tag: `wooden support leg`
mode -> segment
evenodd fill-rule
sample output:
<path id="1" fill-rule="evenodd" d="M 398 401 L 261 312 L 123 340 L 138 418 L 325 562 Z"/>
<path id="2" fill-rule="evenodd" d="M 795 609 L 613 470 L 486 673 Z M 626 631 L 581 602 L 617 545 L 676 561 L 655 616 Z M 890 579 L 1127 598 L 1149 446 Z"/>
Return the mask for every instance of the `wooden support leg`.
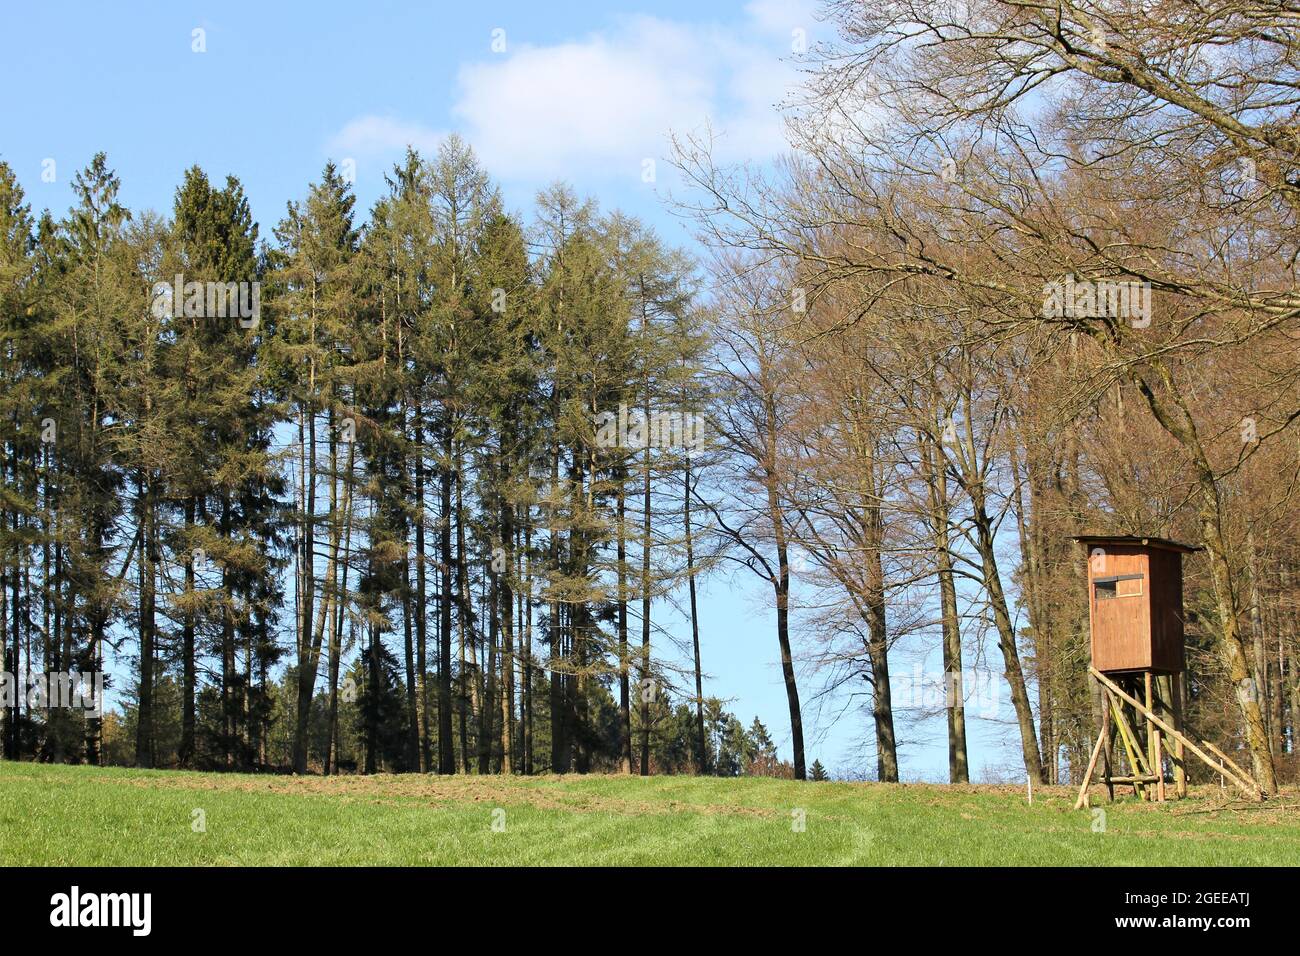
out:
<path id="1" fill-rule="evenodd" d="M 1147 734 L 1147 762 L 1153 774 L 1160 774 L 1160 768 L 1156 764 L 1156 736 L 1153 731 L 1157 728 L 1148 718 L 1145 722 L 1145 734 Z M 1141 699 L 1147 708 L 1147 713 L 1152 713 L 1151 671 L 1144 671 L 1141 677 Z M 1153 787 L 1148 796 L 1149 800 L 1156 801 L 1156 792 Z"/>
<path id="2" fill-rule="evenodd" d="M 1153 724 L 1175 739 L 1180 740 L 1196 757 L 1239 787 L 1251 798 L 1262 801 L 1267 799 L 1267 794 L 1246 774 L 1208 741 L 1201 741 L 1204 749 L 1196 744 L 1195 740 L 1176 730 L 1108 677 L 1094 667 L 1090 667 L 1089 672 L 1120 699 L 1133 706 Z M 1207 750 L 1213 751 L 1219 759 L 1210 756 Z M 1234 768 L 1230 771 L 1225 764 Z"/>
<path id="3" fill-rule="evenodd" d="M 1170 680 L 1174 728 L 1180 735 L 1185 733 L 1183 722 L 1183 682 L 1181 674 L 1175 673 Z M 1175 768 L 1174 777 L 1176 794 L 1180 798 L 1185 798 L 1187 794 L 1186 770 L 1183 743 L 1181 739 L 1175 737 L 1174 752 L 1174 762 Z"/>
<path id="4" fill-rule="evenodd" d="M 1105 740 L 1105 734 L 1104 729 L 1098 736 L 1085 771 L 1074 809 L 1079 809 L 1087 804 L 1088 796 L 1088 788 L 1090 784 L 1092 775 Z"/>
<path id="5" fill-rule="evenodd" d="M 1119 699 L 1110 695 L 1108 688 L 1107 693 L 1115 723 L 1120 734 L 1131 771 L 1131 782 L 1136 796 L 1145 798 L 1145 788 L 1140 778 L 1147 775 L 1147 767 L 1142 757 L 1141 748 L 1136 736 L 1125 716 Z"/>
<path id="6" fill-rule="evenodd" d="M 1153 771 L 1156 775 L 1155 798 L 1158 802 L 1166 802 L 1163 756 L 1163 742 L 1159 726 L 1153 722 L 1150 726 L 1153 758 L 1152 759 Z M 1157 680 L 1148 674 L 1147 683 L 1150 700 L 1148 707 L 1152 713 L 1162 713 L 1163 709 Z"/>
<path id="7" fill-rule="evenodd" d="M 1134 705 L 1132 709 L 1130 729 L 1134 738 L 1134 748 L 1142 768 L 1140 772 L 1148 776 L 1152 775 L 1149 725 L 1144 719 L 1139 706 Z M 1133 676 L 1127 683 L 1136 697 L 1143 698 L 1144 691 L 1141 679 Z M 1154 799 L 1153 793 L 1148 787 L 1142 790 L 1142 798 L 1148 802 Z"/>
<path id="8" fill-rule="evenodd" d="M 1102 730 L 1102 751 L 1104 774 L 1104 779 L 1107 789 L 1109 802 L 1114 802 L 1114 785 L 1112 780 L 1113 772 L 1111 761 L 1111 753 L 1113 745 L 1110 708 L 1110 692 L 1103 687 Z"/>

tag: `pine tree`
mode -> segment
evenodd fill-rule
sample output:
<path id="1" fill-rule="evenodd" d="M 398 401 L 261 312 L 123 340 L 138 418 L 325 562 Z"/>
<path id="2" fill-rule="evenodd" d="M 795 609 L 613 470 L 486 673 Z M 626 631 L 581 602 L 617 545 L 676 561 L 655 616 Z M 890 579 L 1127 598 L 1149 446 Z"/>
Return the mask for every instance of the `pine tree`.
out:
<path id="1" fill-rule="evenodd" d="M 379 432 L 341 398 L 349 381 L 355 391 L 373 387 L 379 397 L 387 386 L 382 366 L 388 355 L 380 342 L 377 356 L 367 365 L 355 354 L 350 362 L 343 360 L 353 348 L 354 331 L 361 307 L 358 262 L 359 235 L 353 224 L 354 195 L 336 167 L 328 162 L 319 183 L 312 186 L 304 203 L 290 203 L 286 217 L 275 230 L 281 247 L 274 258 L 272 310 L 276 327 L 267 349 L 268 361 L 274 363 L 276 385 L 296 420 L 298 449 L 295 482 L 295 599 L 299 612 L 295 630 L 298 688 L 295 706 L 295 740 L 293 766 L 301 774 L 307 767 L 307 724 L 330 610 L 344 599 L 333 590 L 338 579 L 343 530 L 337 521 L 330 522 L 324 578 L 317 574 L 318 494 L 322 476 L 329 482 L 331 500 L 336 500 L 337 452 L 341 429 L 350 441 L 354 433 Z M 331 456 L 330 468 L 322 469 L 319 458 L 322 419 Z"/>
<path id="2" fill-rule="evenodd" d="M 338 689 L 358 634 L 367 678 L 385 669 L 390 641 L 404 641 L 400 760 L 384 749 L 390 718 L 363 718 L 371 767 L 456 770 L 454 722 L 460 719 L 460 765 L 484 772 L 534 771 L 536 748 L 550 748 L 549 769 L 602 769 L 616 750 L 631 769 L 629 611 L 641 605 L 642 766 L 678 767 L 704 763 L 667 694 L 667 676 L 649 659 L 649 603 L 666 596 L 682 575 L 674 495 L 645 504 L 644 488 L 684 465 L 677 449 L 611 444 L 598 432 L 602 413 L 633 407 L 647 436 L 648 414 L 680 400 L 691 374 L 688 265 L 627 216 L 601 217 L 562 186 L 539 197 L 535 259 L 523 224 L 507 214 L 469 147 L 453 137 L 429 163 L 412 151 L 395 169 L 363 235 L 353 224 L 352 195 L 332 165 L 276 228 L 276 246 L 258 255 L 258 230 L 237 179 L 217 189 L 196 166 L 178 187 L 171 223 L 146 213 L 135 223 L 114 200 L 118 184 L 101 157 L 78 181 L 83 204 L 63 223 L 15 226 L 6 262 L 6 478 L 1 570 L 6 658 L 95 668 L 107 639 L 127 638 L 138 669 L 131 682 L 130 720 L 115 729 L 114 754 L 121 756 L 125 732 L 136 763 L 235 768 L 267 764 L 283 746 L 298 773 L 320 755 L 328 773 L 338 768 L 353 711 Z M 70 756 L 82 723 L 52 716 L 40 725 L 52 760 Z M 260 315 L 223 314 L 228 286 L 266 281 Z M 31 409 L 78 412 L 50 446 L 22 421 Z M 282 686 L 276 630 L 291 602 L 294 652 Z M 535 624 L 549 643 L 549 680 L 534 655 Z M 6 752 L 16 752 L 20 714 L 5 714 Z M 273 438 L 297 430 L 289 455 L 274 454 Z M 88 726 L 87 752 L 98 753 L 99 727 Z M 322 659 L 327 658 L 328 688 L 315 692 Z M 27 215 L 16 193 L 9 219 Z"/>
<path id="3" fill-rule="evenodd" d="M 455 135 L 442 143 L 429 171 L 429 199 L 432 216 L 432 256 L 427 280 L 431 291 L 420 338 L 418 361 L 427 385 L 421 405 L 430 417 L 428 432 L 435 437 L 440 504 L 439 545 L 441 572 L 439 707 L 439 773 L 451 773 L 457 770 L 453 740 L 452 595 L 459 638 L 459 737 L 462 767 L 470 769 L 468 729 L 472 699 L 477 697 L 480 738 L 491 718 L 489 695 L 482 668 L 474 667 L 475 677 L 467 669 L 468 658 L 474 658 L 476 632 L 467 539 L 473 535 L 464 504 L 468 487 L 467 459 L 473 439 L 469 393 L 475 375 L 470 337 L 476 323 L 470 293 L 474 279 L 476 250 L 487 222 L 499 208 L 499 198 L 471 149 Z"/>
<path id="4" fill-rule="evenodd" d="M 147 295 L 123 237 L 131 214 L 116 201 L 121 184 L 101 152 L 72 181 L 77 203 L 59 227 L 61 264 L 51 286 L 53 319 L 49 329 L 54 362 L 65 371 L 49 394 L 48 416 L 55 466 L 63 476 L 58 494 L 65 523 L 67 593 L 65 605 L 67 633 L 60 662 L 82 672 L 103 673 L 105 641 L 118 597 L 116 559 L 125 570 L 131 552 L 118 555 L 114 531 L 121 508 L 120 489 L 124 479 L 115 462 L 118 432 L 120 359 L 125 353 L 120 317 L 147 306 Z M 101 718 L 92 715 L 85 721 L 84 752 L 87 763 L 99 764 Z"/>
<path id="5" fill-rule="evenodd" d="M 23 618 L 20 570 L 24 562 L 28 536 L 23 528 L 37 519 L 36 468 L 40 454 L 38 422 L 30 421 L 41 389 L 41 378 L 36 375 L 42 358 L 39 337 L 32 332 L 39 319 L 35 293 L 37 263 L 33 222 L 20 185 L 9 166 L 0 161 L 0 352 L 4 356 L 0 373 L 0 439 L 6 464 L 0 465 L 0 512 L 5 520 L 0 521 L 0 649 L 5 673 L 16 675 L 22 672 L 21 643 Z M 3 754 L 8 759 L 18 759 L 21 747 L 21 695 L 15 694 L 3 714 Z M 50 538 L 47 512 L 45 537 Z M 46 480 L 47 508 L 50 483 Z"/>

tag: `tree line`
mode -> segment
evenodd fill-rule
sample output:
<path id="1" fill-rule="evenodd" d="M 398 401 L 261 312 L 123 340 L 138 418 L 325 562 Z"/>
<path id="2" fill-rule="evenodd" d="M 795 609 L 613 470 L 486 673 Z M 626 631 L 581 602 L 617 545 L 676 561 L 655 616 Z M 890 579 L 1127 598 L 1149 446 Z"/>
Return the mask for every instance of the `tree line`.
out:
<path id="1" fill-rule="evenodd" d="M 1300 662 L 1300 302 L 1295 293 L 1300 154 L 1294 105 L 1296 36 L 1288 13 L 1260 3 L 1113 10 L 1068 2 L 1046 9 L 992 0 L 861 3 L 825 3 L 838 38 L 809 51 L 805 86 L 786 111 L 794 152 L 769 172 L 719 166 L 703 137 L 676 142 L 705 256 L 696 262 L 636 221 L 555 186 L 539 194 L 529 223 L 509 214 L 468 146 L 452 137 L 431 160 L 408 152 L 363 224 L 348 184 L 332 165 L 262 242 L 237 179 L 215 187 L 198 168 L 187 172 L 170 218 L 127 214 L 103 156 L 76 178 L 77 205 L 64 219 L 32 218 L 11 171 L 0 165 L 4 490 L 0 567 L 6 669 L 101 670 L 106 648 L 134 663 L 125 712 L 106 719 L 7 707 L 5 755 L 101 762 L 110 737 L 115 759 L 144 765 L 524 773 L 585 771 L 809 774 L 804 726 L 810 708 L 830 705 L 857 726 L 872 778 L 896 782 L 919 716 L 944 720 L 951 781 L 978 776 L 968 736 L 974 676 L 992 660 L 1007 733 L 1025 775 L 1049 785 L 1079 778 L 1101 706 L 1090 685 L 1085 556 L 1071 536 L 1101 532 L 1177 537 L 1206 549 L 1185 562 L 1188 723 L 1246 761 L 1267 791 L 1294 770 Z M 698 582 L 728 572 L 752 577 L 771 616 L 789 714 L 789 765 L 757 720 L 747 730 L 704 690 L 709 635 L 700 633 Z M 943 692 L 919 705 L 899 674 L 920 655 Z M 684 637 L 663 624 L 680 611 Z"/>
<path id="2" fill-rule="evenodd" d="M 770 174 L 719 165 L 706 135 L 679 137 L 676 160 L 695 190 L 685 202 L 715 254 L 712 269 L 731 352 L 743 358 L 744 399 L 723 429 L 755 492 L 741 521 L 761 524 L 770 545 L 763 568 L 781 604 L 789 599 L 790 553 L 806 555 L 813 565 L 805 611 L 817 626 L 807 654 L 833 686 L 866 687 L 880 779 L 898 779 L 898 733 L 890 698 L 890 657 L 919 642 L 944 671 L 950 779 L 969 777 L 963 663 L 987 633 L 1006 690 L 1007 716 L 1029 777 L 1049 784 L 1079 778 L 1101 707 L 1090 681 L 1085 556 L 1070 537 L 1097 532 L 1173 537 L 1204 547 L 1184 564 L 1189 670 L 1184 708 L 1193 725 L 1242 757 L 1267 792 L 1294 769 L 1300 693 L 1300 298 L 1296 291 L 1300 163 L 1294 12 L 1250 0 L 1213 5 L 1021 4 L 1005 0 L 887 0 L 869 5 L 831 0 L 821 10 L 837 35 L 808 53 L 806 84 L 786 107 L 794 154 Z"/>
<path id="3" fill-rule="evenodd" d="M 130 662 L 120 714 L 35 707 L 18 692 L 5 701 L 5 756 L 204 768 L 523 773 L 599 770 L 787 773 L 764 726 L 745 727 L 703 690 L 697 626 L 693 673 L 675 666 L 653 606 L 708 562 L 710 546 L 693 542 L 690 461 L 703 447 L 689 427 L 702 409 L 705 335 L 692 263 L 631 217 L 601 211 L 562 185 L 540 193 L 532 224 L 511 217 L 468 145 L 451 137 L 431 160 L 408 151 L 364 224 L 358 224 L 350 185 L 332 163 L 262 242 L 237 178 L 215 186 L 197 166 L 186 173 L 169 218 L 131 214 L 118 203 L 119 181 L 101 154 L 73 181 L 77 204 L 64 219 L 32 218 L 11 169 L 0 165 L 4 245 L 4 438 L 3 620 L 6 672 L 102 672 L 110 652 Z"/>

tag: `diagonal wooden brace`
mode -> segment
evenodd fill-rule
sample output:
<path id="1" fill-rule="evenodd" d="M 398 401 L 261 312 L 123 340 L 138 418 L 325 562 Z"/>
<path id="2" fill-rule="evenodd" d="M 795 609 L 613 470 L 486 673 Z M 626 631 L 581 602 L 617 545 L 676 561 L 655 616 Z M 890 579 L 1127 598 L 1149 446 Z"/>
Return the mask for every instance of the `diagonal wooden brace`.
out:
<path id="1" fill-rule="evenodd" d="M 1268 796 L 1248 777 L 1239 775 L 1213 758 L 1195 743 L 1155 714 L 1136 698 L 1128 694 L 1115 683 L 1094 667 L 1089 666 L 1090 673 L 1106 687 L 1135 708 L 1149 721 L 1176 740 L 1180 741 L 1208 766 L 1243 790 L 1251 799 L 1264 800 Z"/>
<path id="2" fill-rule="evenodd" d="M 1076 810 L 1082 808 L 1087 802 L 1090 782 L 1099 757 L 1106 742 L 1107 731 L 1105 727 L 1099 733 L 1084 774 L 1082 783 L 1074 806 Z"/>
<path id="3" fill-rule="evenodd" d="M 1104 691 L 1112 713 L 1134 776 L 1153 776 L 1142 755 L 1142 749 L 1137 740 L 1135 732 L 1130 726 L 1117 701 L 1108 690 Z M 1146 798 L 1142 783 L 1135 779 L 1133 783 L 1136 793 Z"/>

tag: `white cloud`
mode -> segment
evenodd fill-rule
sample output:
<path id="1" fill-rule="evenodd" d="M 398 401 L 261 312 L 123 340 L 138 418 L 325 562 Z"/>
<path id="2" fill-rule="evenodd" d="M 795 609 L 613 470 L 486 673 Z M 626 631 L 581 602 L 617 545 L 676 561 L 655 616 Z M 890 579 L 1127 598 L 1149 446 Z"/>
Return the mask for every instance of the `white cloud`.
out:
<path id="1" fill-rule="evenodd" d="M 817 0 L 752 0 L 744 9 L 757 29 L 768 34 L 790 36 L 794 29 L 805 29 L 810 37 L 814 31 L 816 23 Z"/>
<path id="2" fill-rule="evenodd" d="M 810 42 L 817 30 L 812 0 L 784 3 L 777 0 L 753 0 L 739 25 L 690 23 L 647 16 L 624 17 L 609 29 L 549 46 L 527 45 L 512 37 L 509 52 L 461 66 L 450 111 L 456 129 L 473 145 L 490 171 L 498 177 L 541 183 L 557 178 L 640 178 L 644 158 L 662 160 L 670 154 L 670 134 L 688 134 L 709 127 L 715 137 L 715 155 L 724 160 L 769 159 L 787 148 L 782 118 L 775 108 L 799 80 L 790 48 L 794 28 L 805 29 Z M 426 126 L 389 117 L 365 116 L 352 120 L 334 139 L 330 146 L 356 156 L 396 152 L 409 143 L 428 153 L 442 134 Z"/>
<path id="3" fill-rule="evenodd" d="M 367 115 L 355 119 L 346 124 L 331 140 L 326 150 L 333 158 L 386 156 L 403 151 L 409 145 L 424 153 L 433 153 L 444 134 L 418 123 L 408 122 L 385 116 Z"/>
<path id="4" fill-rule="evenodd" d="M 793 68 L 781 59 L 790 53 L 789 44 L 751 35 L 743 40 L 718 26 L 686 24 L 642 16 L 625 20 L 618 29 L 555 46 L 522 48 L 499 62 L 489 60 L 462 67 L 453 113 L 489 166 L 499 174 L 541 180 L 575 173 L 639 176 L 642 159 L 667 156 L 670 133 L 691 133 L 708 123 L 719 136 L 719 152 L 735 158 L 767 158 L 784 149 L 782 121 L 773 108 L 796 77 Z"/>

